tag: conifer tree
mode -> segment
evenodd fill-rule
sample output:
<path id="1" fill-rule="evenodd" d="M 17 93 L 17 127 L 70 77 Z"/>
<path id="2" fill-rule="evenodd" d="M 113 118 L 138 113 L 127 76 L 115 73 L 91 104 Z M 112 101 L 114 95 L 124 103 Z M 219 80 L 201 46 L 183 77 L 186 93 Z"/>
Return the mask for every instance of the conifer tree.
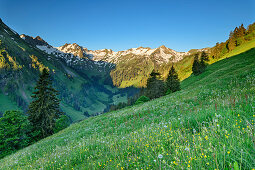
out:
<path id="1" fill-rule="evenodd" d="M 167 94 L 171 92 L 175 92 L 180 90 L 180 83 L 177 72 L 175 70 L 173 66 L 172 66 L 169 72 L 166 82 Z"/>
<path id="2" fill-rule="evenodd" d="M 31 123 L 33 129 L 34 135 L 35 140 L 41 139 L 53 134 L 55 125 L 56 118 L 61 114 L 59 104 L 60 100 L 57 97 L 57 92 L 52 86 L 52 80 L 51 80 L 49 72 L 44 68 L 35 88 L 35 91 L 31 97 L 33 98 L 33 101 L 30 103 L 28 112 L 29 116 L 29 120 Z"/>
<path id="3" fill-rule="evenodd" d="M 200 70 L 200 63 L 198 58 L 198 54 L 195 54 L 194 61 L 192 67 L 192 71 L 194 75 L 199 75 L 201 73 Z"/>
<path id="4" fill-rule="evenodd" d="M 200 73 L 204 72 L 206 68 L 206 62 L 209 61 L 209 58 L 207 54 L 203 51 L 201 55 L 200 64 Z"/>
<path id="5" fill-rule="evenodd" d="M 242 25 L 238 27 L 236 34 L 236 36 L 237 38 L 242 37 L 246 34 L 246 30 L 243 25 L 242 23 Z"/>
<path id="6" fill-rule="evenodd" d="M 235 38 L 232 37 L 231 36 L 227 42 L 227 46 L 226 44 L 228 51 L 232 51 L 236 46 L 236 42 Z"/>
<path id="7" fill-rule="evenodd" d="M 166 89 L 163 81 L 158 78 L 160 78 L 160 74 L 156 72 L 154 71 L 156 70 L 153 70 L 150 75 L 150 76 L 147 81 L 147 86 L 145 90 L 144 89 L 145 96 L 149 97 L 151 99 L 157 98 L 162 96 L 165 95 L 165 89 Z"/>

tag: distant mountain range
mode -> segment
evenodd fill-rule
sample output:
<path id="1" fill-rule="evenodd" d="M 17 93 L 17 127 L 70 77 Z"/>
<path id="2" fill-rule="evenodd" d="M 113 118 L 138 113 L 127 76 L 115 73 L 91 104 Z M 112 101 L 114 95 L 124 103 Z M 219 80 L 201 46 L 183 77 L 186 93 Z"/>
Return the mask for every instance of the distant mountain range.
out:
<path id="1" fill-rule="evenodd" d="M 209 49 L 207 48 L 196 50 L 192 50 L 188 52 L 177 52 L 163 45 L 157 48 L 153 49 L 146 47 L 133 48 L 123 51 L 119 51 L 115 52 L 110 49 L 94 50 L 96 51 L 90 50 L 75 43 L 71 44 L 66 44 L 62 46 L 58 47 L 54 47 L 45 42 L 42 38 L 38 36 L 34 38 L 23 34 L 19 36 L 27 42 L 31 44 L 48 54 L 54 55 L 59 58 L 65 60 L 66 64 L 73 67 L 77 67 L 81 69 L 88 69 L 93 66 L 94 68 L 96 64 L 96 66 L 100 72 L 106 72 L 110 70 L 110 74 L 114 85 L 123 88 L 132 86 L 139 87 L 145 87 L 147 79 L 151 71 L 155 68 L 159 71 L 163 69 L 163 78 L 167 73 L 169 66 L 165 66 L 172 63 L 176 63 L 182 60 L 185 56 L 189 56 L 195 52 L 207 50 Z"/>

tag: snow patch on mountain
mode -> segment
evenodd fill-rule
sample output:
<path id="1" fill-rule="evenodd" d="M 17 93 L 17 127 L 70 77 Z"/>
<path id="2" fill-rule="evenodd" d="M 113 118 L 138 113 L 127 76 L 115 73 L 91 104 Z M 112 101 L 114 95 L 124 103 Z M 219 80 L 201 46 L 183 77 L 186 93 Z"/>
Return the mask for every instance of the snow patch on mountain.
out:
<path id="1" fill-rule="evenodd" d="M 61 50 L 60 52 L 61 48 L 57 48 L 50 46 L 40 45 L 36 45 L 37 48 L 47 53 L 48 54 L 54 55 L 57 58 L 64 60 L 67 65 L 70 66 L 78 68 L 83 70 L 86 69 L 88 70 L 96 68 L 99 72 L 104 72 L 107 70 L 111 69 L 116 65 L 102 61 L 96 61 L 92 60 L 87 57 L 80 57 L 77 55 L 75 55 L 75 53 L 76 52 L 70 49 L 78 49 L 77 44 L 75 45 L 66 45 L 67 49 L 62 51 Z M 48 60 L 52 59 L 49 55 L 48 58 Z M 73 55 L 70 51 L 74 52 L 74 54 Z"/>
<path id="2" fill-rule="evenodd" d="M 45 52 L 48 54 L 52 54 L 56 52 L 61 52 L 59 51 L 55 48 L 44 46 L 40 45 L 36 45 L 36 47 Z"/>
<path id="3" fill-rule="evenodd" d="M 79 48 L 76 46 L 78 46 L 75 42 L 74 44 L 66 44 L 63 48 L 63 46 L 60 47 L 56 47 L 57 49 L 65 53 L 69 53 L 74 50 Z"/>
<path id="4" fill-rule="evenodd" d="M 101 66 L 104 64 L 108 63 L 117 64 L 124 61 L 128 61 L 133 59 L 136 58 L 144 57 L 146 58 L 150 58 L 159 64 L 167 63 L 171 61 L 172 62 L 177 62 L 181 60 L 185 56 L 191 54 L 188 52 L 178 52 L 164 46 L 160 46 L 160 47 L 154 49 L 142 47 L 134 48 L 122 51 L 118 51 L 116 52 L 110 49 L 92 50 L 90 50 L 75 43 L 71 44 L 66 44 L 62 46 L 58 47 L 45 46 L 37 45 L 37 46 L 40 50 L 44 51 L 48 54 L 53 54 L 59 57 L 64 58 L 68 64 L 73 63 L 77 63 L 78 61 L 85 60 L 89 60 L 94 61 L 94 64 Z M 98 61 L 102 61 L 104 63 L 102 63 Z"/>
<path id="5" fill-rule="evenodd" d="M 189 52 L 177 52 L 164 46 L 160 46 L 162 47 L 156 48 L 154 49 L 141 47 L 137 48 L 133 48 L 123 51 L 114 52 L 114 51 L 108 49 L 96 50 L 95 51 L 91 50 L 87 50 L 87 48 L 83 48 L 84 52 L 86 56 L 90 56 L 94 61 L 104 61 L 117 64 L 118 63 L 125 57 L 128 56 L 144 57 L 148 57 L 152 56 L 155 57 L 156 61 L 159 63 L 165 63 L 170 61 L 171 60 L 173 62 L 177 62 L 181 60 L 184 56 L 189 54 Z M 62 47 L 64 46 L 57 48 L 65 53 L 66 51 L 70 52 L 70 50 L 67 50 Z"/>

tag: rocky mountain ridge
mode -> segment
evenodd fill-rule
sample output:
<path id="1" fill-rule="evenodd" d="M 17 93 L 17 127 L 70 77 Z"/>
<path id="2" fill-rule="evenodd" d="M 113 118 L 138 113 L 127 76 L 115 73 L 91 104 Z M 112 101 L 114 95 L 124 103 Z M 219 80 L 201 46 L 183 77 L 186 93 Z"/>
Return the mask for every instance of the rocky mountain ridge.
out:
<path id="1" fill-rule="evenodd" d="M 122 61 L 123 56 L 131 55 L 139 57 L 155 58 L 153 59 L 159 64 L 166 63 L 170 61 L 173 62 L 177 62 L 181 60 L 184 56 L 192 54 L 189 52 L 178 52 L 169 48 L 168 48 L 163 45 L 157 48 L 152 49 L 148 47 L 143 47 L 133 48 L 126 50 L 120 51 L 116 51 L 116 52 L 110 49 L 92 50 L 90 50 L 75 43 L 71 44 L 66 43 L 65 45 L 58 47 L 54 47 L 50 45 L 46 42 L 40 37 L 38 36 L 34 38 L 23 34 L 19 36 L 27 42 L 35 46 L 41 50 L 49 54 L 52 54 L 63 57 L 67 54 L 72 54 L 74 58 L 75 56 L 77 60 L 84 59 L 89 59 L 95 61 L 102 61 L 110 63 L 117 64 Z"/>
<path id="2" fill-rule="evenodd" d="M 171 63 L 176 63 L 182 60 L 187 56 L 199 50 L 193 50 L 190 52 L 178 52 L 166 47 L 163 45 L 157 48 L 153 49 L 146 47 L 131 48 L 131 49 L 116 52 L 110 49 L 90 50 L 75 43 L 71 44 L 66 43 L 65 45 L 58 47 L 54 47 L 50 45 L 40 38 L 33 38 L 37 40 L 32 42 L 42 41 L 42 42 L 31 44 L 39 49 L 50 55 L 53 55 L 60 59 L 65 61 L 69 66 L 83 70 L 97 69 L 100 72 L 104 72 L 109 73 L 113 82 L 115 86 L 123 88 L 132 86 L 139 87 L 143 87 L 146 85 L 146 81 L 151 71 L 154 69 L 158 70 L 165 77 L 168 71 L 168 67 L 170 67 Z M 31 38 L 23 38 L 26 42 L 26 39 L 30 40 Z"/>
<path id="3" fill-rule="evenodd" d="M 91 59 L 95 61 L 103 61 L 116 64 L 120 62 L 121 62 L 123 56 L 132 55 L 146 57 L 153 57 L 159 64 L 169 62 L 169 61 L 176 62 L 180 61 L 185 55 L 189 55 L 191 53 L 187 52 L 178 52 L 166 47 L 163 45 L 157 48 L 153 49 L 147 47 L 143 47 L 133 48 L 126 50 L 122 51 L 118 51 L 116 52 L 110 49 L 92 50 L 88 50 L 87 48 L 77 45 L 79 44 L 74 43 L 72 44 L 66 44 L 57 48 L 58 50 L 63 52 L 66 53 L 70 53 L 77 56 L 82 57 L 86 57 Z"/>

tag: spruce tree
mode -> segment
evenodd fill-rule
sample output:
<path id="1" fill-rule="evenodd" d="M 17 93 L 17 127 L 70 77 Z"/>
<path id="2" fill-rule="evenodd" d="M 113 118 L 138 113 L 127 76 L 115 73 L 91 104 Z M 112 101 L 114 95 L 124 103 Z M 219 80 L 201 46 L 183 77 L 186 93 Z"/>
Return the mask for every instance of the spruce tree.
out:
<path id="1" fill-rule="evenodd" d="M 165 95 L 165 89 L 166 89 L 163 81 L 161 80 L 160 79 L 160 74 L 156 72 L 154 71 L 156 70 L 153 70 L 150 75 L 150 76 L 147 81 L 147 86 L 145 90 L 144 89 L 145 96 L 149 97 L 151 99 L 157 98 L 162 96 Z"/>
<path id="2" fill-rule="evenodd" d="M 57 97 L 57 92 L 52 86 L 52 80 L 51 80 L 49 72 L 44 68 L 36 85 L 35 90 L 32 95 L 33 101 L 30 103 L 28 112 L 29 116 L 29 120 L 31 123 L 33 129 L 35 141 L 53 134 L 55 125 L 56 118 L 61 114 L 59 104 L 60 100 Z"/>
<path id="3" fill-rule="evenodd" d="M 200 64 L 200 73 L 204 72 L 206 68 L 206 62 L 209 61 L 209 58 L 207 54 L 203 51 L 201 55 Z"/>
<path id="4" fill-rule="evenodd" d="M 198 58 L 198 54 L 195 54 L 194 61 L 192 67 L 192 71 L 194 75 L 199 75 L 201 73 L 200 70 L 200 63 Z"/>
<path id="5" fill-rule="evenodd" d="M 177 72 L 175 70 L 173 66 L 172 66 L 169 72 L 166 82 L 167 94 L 172 93 L 170 92 L 175 92 L 180 90 L 180 83 Z"/>

